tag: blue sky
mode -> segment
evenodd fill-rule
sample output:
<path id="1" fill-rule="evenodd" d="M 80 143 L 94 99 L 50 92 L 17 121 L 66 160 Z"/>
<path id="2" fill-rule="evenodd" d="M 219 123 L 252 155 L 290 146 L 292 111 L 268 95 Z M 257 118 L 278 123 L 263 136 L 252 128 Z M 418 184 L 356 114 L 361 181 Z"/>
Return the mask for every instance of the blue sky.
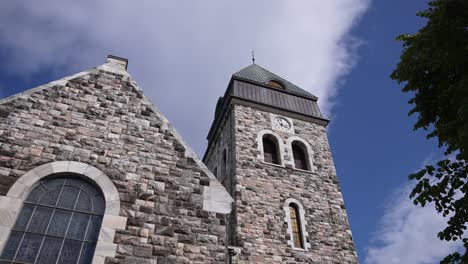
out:
<path id="1" fill-rule="evenodd" d="M 206 1 L 198 3 L 183 1 L 152 2 L 92 2 L 42 1 L 38 3 L 19 1 L 1 2 L 0 14 L 0 98 L 31 88 L 103 63 L 108 53 L 129 58 L 129 71 L 150 97 L 175 126 L 185 139 L 201 156 L 206 146 L 205 137 L 213 117 L 217 97 L 223 94 L 232 73 L 250 64 L 250 50 L 255 49 L 257 63 L 318 96 L 321 109 L 332 119 L 328 133 L 360 261 L 367 264 L 408 263 L 435 263 L 454 249 L 457 245 L 438 241 L 435 235 L 443 226 L 445 220 L 437 216 L 431 206 L 423 209 L 412 206 L 406 197 L 411 185 L 407 179 L 407 174 L 440 157 L 435 141 L 426 141 L 423 132 L 412 132 L 414 117 L 407 117 L 409 95 L 402 94 L 398 84 L 390 80 L 389 76 L 399 59 L 402 45 L 394 40 L 398 34 L 416 32 L 425 22 L 414 15 L 425 7 L 426 1 L 341 0 L 331 1 L 263 1 Z"/>

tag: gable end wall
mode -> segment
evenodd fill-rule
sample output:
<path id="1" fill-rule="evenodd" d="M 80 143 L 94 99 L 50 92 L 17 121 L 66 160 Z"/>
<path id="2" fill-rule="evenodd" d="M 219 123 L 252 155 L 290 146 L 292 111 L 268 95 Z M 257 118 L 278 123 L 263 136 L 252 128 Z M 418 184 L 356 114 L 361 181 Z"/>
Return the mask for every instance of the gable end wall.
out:
<path id="1" fill-rule="evenodd" d="M 120 201 L 120 217 L 127 217 L 125 228 L 116 230 L 114 242 L 117 246 L 115 256 L 108 257 L 105 263 L 164 263 L 198 261 L 202 263 L 225 263 L 225 225 L 224 214 L 205 211 L 211 208 L 225 213 L 230 211 L 231 198 L 209 171 L 186 145 L 171 126 L 124 71 L 117 71 L 109 63 L 96 69 L 0 101 L 0 196 L 5 196 L 16 181 L 27 172 L 43 164 L 58 161 L 75 161 L 94 166 L 107 175 L 118 190 Z"/>

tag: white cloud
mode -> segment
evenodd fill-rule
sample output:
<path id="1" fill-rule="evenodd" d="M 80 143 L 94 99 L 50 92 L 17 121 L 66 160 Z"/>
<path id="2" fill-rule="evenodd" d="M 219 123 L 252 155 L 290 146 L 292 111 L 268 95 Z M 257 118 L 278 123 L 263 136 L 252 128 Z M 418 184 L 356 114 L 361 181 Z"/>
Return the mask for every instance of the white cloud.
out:
<path id="1" fill-rule="evenodd" d="M 0 48 L 7 51 L 7 61 L 0 66 L 3 71 L 28 76 L 44 69 L 71 73 L 103 63 L 107 53 L 130 58 L 129 71 L 155 103 L 164 112 L 190 144 L 200 153 L 206 144 L 204 140 L 212 119 L 217 97 L 223 94 L 232 73 L 250 64 L 250 50 L 255 49 L 258 64 L 286 78 L 318 96 L 323 112 L 330 117 L 333 104 L 341 80 L 356 63 L 358 40 L 350 35 L 350 31 L 369 5 L 369 0 L 345 0 L 325 1 L 315 0 L 293 1 L 114 1 L 65 1 L 61 0 L 39 1 L 4 1 L 0 10 Z"/>
<path id="2" fill-rule="evenodd" d="M 425 206 L 426 207 L 415 206 L 408 197 L 414 185 L 408 184 L 394 191 L 387 203 L 387 207 L 378 227 L 374 235 L 374 241 L 366 249 L 365 264 L 400 264 L 404 263 L 419 264 L 431 264 L 439 263 L 442 258 L 456 251 L 461 245 L 460 241 L 452 242 L 441 241 L 437 237 L 437 233 L 445 228 L 448 218 L 445 218 L 438 214 L 432 203 Z"/>

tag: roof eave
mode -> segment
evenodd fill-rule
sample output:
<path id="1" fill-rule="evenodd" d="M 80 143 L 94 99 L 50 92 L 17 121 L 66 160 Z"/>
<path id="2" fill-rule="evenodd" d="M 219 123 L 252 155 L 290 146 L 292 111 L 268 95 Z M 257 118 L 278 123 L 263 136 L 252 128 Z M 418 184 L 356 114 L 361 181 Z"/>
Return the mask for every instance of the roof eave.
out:
<path id="1" fill-rule="evenodd" d="M 317 101 L 318 99 L 319 98 L 313 95 L 308 95 L 299 93 L 284 89 L 285 90 L 281 90 L 277 88 L 272 87 L 264 83 L 258 82 L 238 76 L 232 75 L 231 83 L 233 79 L 234 80 L 237 80 L 253 84 L 258 85 L 264 87 L 268 89 L 275 90 L 279 90 L 282 92 L 300 97 L 313 100 L 313 101 Z"/>

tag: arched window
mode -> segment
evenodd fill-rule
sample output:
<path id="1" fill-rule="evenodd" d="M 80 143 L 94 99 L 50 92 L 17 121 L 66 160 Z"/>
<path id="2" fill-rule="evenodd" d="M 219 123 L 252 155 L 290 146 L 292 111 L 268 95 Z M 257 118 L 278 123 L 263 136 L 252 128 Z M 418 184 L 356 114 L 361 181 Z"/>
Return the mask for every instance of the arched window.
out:
<path id="1" fill-rule="evenodd" d="M 223 181 L 226 178 L 227 174 L 227 156 L 226 149 L 224 149 L 222 155 L 222 159 L 221 178 Z"/>
<path id="2" fill-rule="evenodd" d="M 302 142 L 298 141 L 293 141 L 292 144 L 292 149 L 294 161 L 295 168 L 297 169 L 306 170 L 310 170 L 310 166 L 308 163 L 308 158 L 307 149 L 305 145 Z"/>
<path id="3" fill-rule="evenodd" d="M 290 219 L 292 231 L 294 247 L 299 248 L 304 248 L 300 219 L 300 215 L 298 207 L 295 203 L 290 203 L 289 206 L 290 215 Z"/>
<path id="4" fill-rule="evenodd" d="M 285 216 L 284 220 L 287 224 L 287 230 L 289 237 L 287 244 L 291 246 L 295 250 L 306 250 L 310 249 L 311 245 L 308 241 L 308 234 L 306 230 L 307 223 L 306 216 L 304 208 L 298 200 L 293 198 L 287 198 L 284 203 L 283 209 L 284 209 Z"/>
<path id="5" fill-rule="evenodd" d="M 276 164 L 280 164 L 280 161 L 278 153 L 278 145 L 276 139 L 272 136 L 267 134 L 262 137 L 263 143 L 264 161 L 270 163 Z"/>
<path id="6" fill-rule="evenodd" d="M 267 82 L 267 85 L 271 86 L 275 88 L 284 89 L 284 87 L 279 81 L 271 80 Z"/>
<path id="7" fill-rule="evenodd" d="M 44 179 L 34 188 L 26 199 L 0 257 L 0 263 L 91 263 L 92 261 L 105 209 L 105 200 L 101 191 L 88 182 L 78 178 L 73 178 L 73 174 L 60 177 Z"/>

